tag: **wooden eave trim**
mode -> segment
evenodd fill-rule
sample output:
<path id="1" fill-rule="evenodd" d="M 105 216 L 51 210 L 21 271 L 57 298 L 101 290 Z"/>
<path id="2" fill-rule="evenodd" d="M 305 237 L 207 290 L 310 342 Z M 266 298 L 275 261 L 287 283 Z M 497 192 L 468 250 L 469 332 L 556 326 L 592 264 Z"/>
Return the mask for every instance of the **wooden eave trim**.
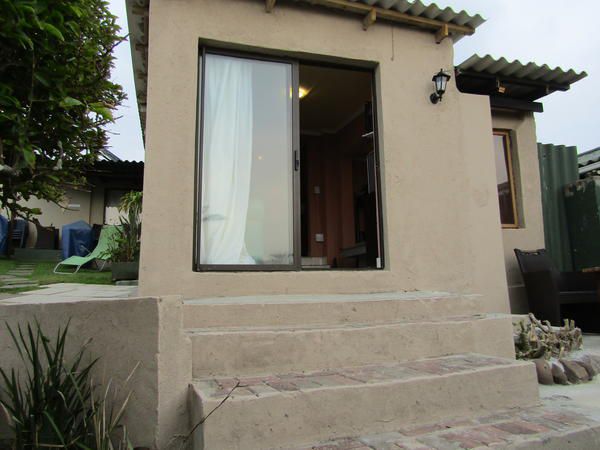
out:
<path id="1" fill-rule="evenodd" d="M 530 101 L 504 97 L 494 96 L 490 96 L 490 105 L 492 109 L 504 109 L 516 111 L 521 111 L 543 113 L 543 104 L 539 102 Z"/>
<path id="2" fill-rule="evenodd" d="M 365 18 L 372 14 L 378 19 L 386 20 L 437 32 L 441 37 L 445 34 L 453 34 L 472 35 L 476 30 L 469 26 L 450 23 L 434 19 L 410 15 L 396 11 L 347 0 L 301 0 L 303 2 L 358 14 Z M 272 1 L 266 0 L 266 5 Z"/>
<path id="3" fill-rule="evenodd" d="M 377 15 L 376 11 L 373 7 L 365 17 L 364 16 L 363 23 L 363 29 L 366 31 L 370 26 L 374 24 L 377 19 Z"/>
<path id="4" fill-rule="evenodd" d="M 436 32 L 435 37 L 436 43 L 441 43 L 442 41 L 450 36 L 449 29 L 448 25 L 446 24 Z"/>

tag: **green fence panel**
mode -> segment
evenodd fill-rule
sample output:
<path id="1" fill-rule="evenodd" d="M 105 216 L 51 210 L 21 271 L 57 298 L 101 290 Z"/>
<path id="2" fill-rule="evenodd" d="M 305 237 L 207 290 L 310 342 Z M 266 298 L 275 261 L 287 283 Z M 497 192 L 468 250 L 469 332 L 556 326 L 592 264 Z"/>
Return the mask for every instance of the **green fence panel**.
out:
<path id="1" fill-rule="evenodd" d="M 573 271 L 573 261 L 566 216 L 563 190 L 565 185 L 576 182 L 578 178 L 578 171 L 577 148 L 573 146 L 567 146 L 538 143 L 538 155 L 540 172 L 545 240 L 546 248 L 560 271 Z"/>
<path id="2" fill-rule="evenodd" d="M 568 222 L 574 269 L 579 270 L 595 267 L 600 267 L 600 177 L 590 177 L 568 185 L 564 189 L 566 211 Z"/>

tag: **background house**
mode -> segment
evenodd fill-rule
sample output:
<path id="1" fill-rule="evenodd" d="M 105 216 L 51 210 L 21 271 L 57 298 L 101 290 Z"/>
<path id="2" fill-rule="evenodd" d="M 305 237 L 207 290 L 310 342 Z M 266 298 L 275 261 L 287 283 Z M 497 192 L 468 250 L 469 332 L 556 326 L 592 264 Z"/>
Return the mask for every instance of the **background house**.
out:
<path id="1" fill-rule="evenodd" d="M 90 170 L 86 173 L 87 183 L 86 187 L 65 187 L 65 195 L 63 203 L 59 205 L 34 198 L 24 203 L 29 207 L 41 209 L 41 214 L 37 218 L 42 226 L 53 227 L 60 231 L 63 226 L 81 220 L 91 225 L 96 224 L 113 224 L 118 223 L 118 214 L 117 207 L 123 194 L 132 190 L 142 190 L 144 162 L 123 161 L 115 157 L 110 159 L 105 158 L 96 162 Z M 26 247 L 35 247 L 37 238 L 36 226 L 31 222 L 28 227 L 28 235 Z"/>
<path id="2" fill-rule="evenodd" d="M 572 84 L 586 77 L 587 73 L 550 67 L 530 62 L 510 61 L 504 58 L 495 59 L 488 55 L 483 57 L 473 55 L 456 67 L 457 85 L 460 91 L 489 96 L 491 109 L 498 198 L 504 253 L 504 257 L 511 309 L 512 313 L 528 313 L 527 297 L 518 265 L 514 253 L 515 248 L 532 250 L 545 247 L 542 194 L 534 113 L 543 113 L 543 104 L 538 100 L 557 91 L 567 91 Z"/>

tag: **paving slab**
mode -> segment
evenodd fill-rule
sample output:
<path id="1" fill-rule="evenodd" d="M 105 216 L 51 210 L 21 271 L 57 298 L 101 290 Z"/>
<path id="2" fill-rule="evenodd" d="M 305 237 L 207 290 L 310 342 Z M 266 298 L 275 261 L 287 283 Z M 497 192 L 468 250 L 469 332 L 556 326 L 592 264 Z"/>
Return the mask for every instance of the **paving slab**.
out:
<path id="1" fill-rule="evenodd" d="M 2 279 L 0 281 L 0 286 L 3 282 L 3 284 L 14 284 L 31 281 L 30 279 L 21 277 L 12 277 L 8 278 Z"/>
<path id="2" fill-rule="evenodd" d="M 104 300 L 114 300 L 133 297 L 137 295 L 137 286 L 122 286 L 70 283 L 58 283 L 43 286 L 37 290 L 16 295 L 0 300 L 0 304 L 20 304 L 61 303 Z"/>

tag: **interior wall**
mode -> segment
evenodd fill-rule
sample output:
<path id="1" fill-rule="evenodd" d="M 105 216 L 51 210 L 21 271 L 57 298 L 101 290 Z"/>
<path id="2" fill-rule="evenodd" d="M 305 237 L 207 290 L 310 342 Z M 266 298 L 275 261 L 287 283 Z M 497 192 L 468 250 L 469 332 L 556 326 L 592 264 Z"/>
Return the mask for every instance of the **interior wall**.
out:
<path id="1" fill-rule="evenodd" d="M 512 143 L 513 159 L 513 166 L 515 177 L 517 208 L 519 215 L 520 228 L 503 228 L 502 232 L 505 266 L 510 300 L 511 312 L 515 314 L 523 314 L 528 312 L 528 305 L 526 292 L 513 249 L 532 250 L 545 247 L 544 236 L 540 179 L 535 121 L 533 113 L 512 113 L 495 111 L 492 117 L 494 128 L 499 129 L 512 130 L 514 139 Z"/>
<path id="2" fill-rule="evenodd" d="M 221 1 L 217 0 L 153 0 L 150 4 L 150 32 L 144 211 L 145 220 L 140 272 L 140 289 L 143 294 L 180 293 L 189 298 L 231 295 L 374 292 L 416 289 L 484 293 L 483 310 L 508 312 L 507 288 L 497 205 L 489 99 L 459 93 L 452 79 L 443 102 L 433 106 L 429 99 L 432 89 L 431 76 L 441 68 L 453 68 L 453 48 L 449 38 L 437 45 L 432 33 L 379 22 L 364 32 L 360 16 L 329 11 L 313 5 L 281 3 L 268 15 L 264 10 L 264 3 L 244 0 Z M 339 61 L 358 61 L 376 68 L 381 164 L 385 270 L 358 271 L 242 272 L 237 273 L 194 272 L 194 217 L 198 59 L 198 40 L 226 42 L 238 48 L 245 46 L 303 58 L 314 55 Z M 239 17 L 244 17 L 244 26 L 240 26 Z"/>
<path id="3" fill-rule="evenodd" d="M 352 261 L 338 257 L 341 249 L 355 245 L 354 189 L 353 160 L 363 152 L 363 143 L 361 137 L 364 131 L 364 119 L 361 115 L 352 120 L 335 134 L 326 134 L 317 136 L 301 135 L 302 150 L 306 152 L 305 164 L 302 168 L 307 174 L 305 195 L 308 230 L 309 256 L 326 256 L 329 265 L 336 263 L 341 267 L 352 267 Z M 317 242 L 315 237 L 316 233 L 324 233 L 325 242 Z M 315 193 L 315 187 L 319 188 L 320 193 Z"/>

